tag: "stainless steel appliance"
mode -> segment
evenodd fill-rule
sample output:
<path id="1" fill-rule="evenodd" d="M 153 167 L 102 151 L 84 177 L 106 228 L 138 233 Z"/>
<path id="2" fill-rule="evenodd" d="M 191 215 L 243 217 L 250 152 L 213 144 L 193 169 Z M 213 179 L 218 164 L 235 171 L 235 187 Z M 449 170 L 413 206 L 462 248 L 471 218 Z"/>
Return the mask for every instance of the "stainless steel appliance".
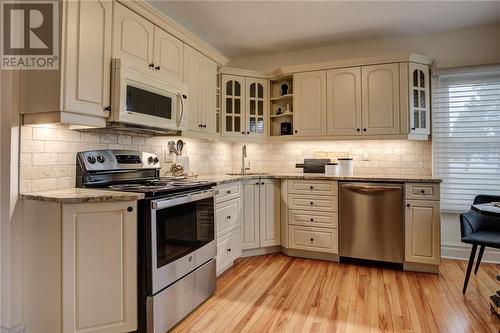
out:
<path id="1" fill-rule="evenodd" d="M 188 88 L 185 83 L 178 81 L 168 81 L 156 72 L 123 60 L 114 58 L 112 62 L 112 86 L 111 115 L 108 127 L 133 127 L 156 133 L 173 133 L 187 129 L 188 99 Z"/>
<path id="2" fill-rule="evenodd" d="M 185 179 L 161 179 L 159 175 L 160 165 L 157 156 L 147 153 L 122 150 L 97 150 L 77 153 L 77 186 L 122 191 L 140 192 L 145 194 L 145 199 L 138 202 L 138 255 L 139 293 L 138 297 L 139 321 L 138 332 L 163 333 L 167 331 L 212 294 L 216 287 L 216 252 L 214 215 L 216 190 L 211 189 L 214 183 Z"/>
<path id="3" fill-rule="evenodd" d="M 340 256 L 354 258 L 396 263 L 404 263 L 404 229 L 403 206 L 403 185 L 396 183 L 377 183 L 341 182 L 339 190 L 339 238 Z"/>

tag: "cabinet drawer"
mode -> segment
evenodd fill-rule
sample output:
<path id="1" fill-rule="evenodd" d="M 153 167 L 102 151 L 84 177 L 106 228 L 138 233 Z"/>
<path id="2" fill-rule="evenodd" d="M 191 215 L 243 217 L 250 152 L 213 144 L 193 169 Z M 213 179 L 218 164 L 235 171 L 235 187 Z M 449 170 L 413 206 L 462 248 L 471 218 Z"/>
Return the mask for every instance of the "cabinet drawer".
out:
<path id="1" fill-rule="evenodd" d="M 298 225 L 315 227 L 338 228 L 338 213 L 334 212 L 314 212 L 302 210 L 289 210 L 289 224 L 294 225 Z"/>
<path id="2" fill-rule="evenodd" d="M 225 184 L 214 187 L 215 189 L 219 190 L 219 192 L 215 197 L 215 202 L 218 203 L 226 201 L 232 199 L 237 198 L 241 196 L 241 183 L 239 182 L 235 182 L 233 183 Z"/>
<path id="3" fill-rule="evenodd" d="M 330 196 L 308 195 L 290 194 L 288 198 L 289 208 L 293 209 L 306 210 L 337 212 L 338 210 L 338 197 Z"/>
<path id="4" fill-rule="evenodd" d="M 338 253 L 338 233 L 337 229 L 313 228 L 309 227 L 289 226 L 289 234 L 290 248 L 304 250 L 332 253 Z"/>
<path id="5" fill-rule="evenodd" d="M 241 207 L 241 198 L 231 200 L 216 204 L 216 214 L 217 236 L 221 235 L 230 230 L 240 225 Z"/>
<path id="6" fill-rule="evenodd" d="M 439 188 L 440 184 L 420 183 L 408 183 L 405 185 L 406 189 L 406 199 L 414 199 L 435 200 L 439 200 L 440 198 Z"/>
<path id="7" fill-rule="evenodd" d="M 290 180 L 289 182 L 288 193 L 301 194 L 310 194 L 329 195 L 333 195 L 338 196 L 338 182 L 334 181 L 324 181 L 294 180 Z"/>
<path id="8" fill-rule="evenodd" d="M 241 247 L 240 228 L 238 228 L 218 240 L 217 245 L 217 271 L 223 267 L 224 269 L 231 265 L 232 262 L 241 255 Z"/>

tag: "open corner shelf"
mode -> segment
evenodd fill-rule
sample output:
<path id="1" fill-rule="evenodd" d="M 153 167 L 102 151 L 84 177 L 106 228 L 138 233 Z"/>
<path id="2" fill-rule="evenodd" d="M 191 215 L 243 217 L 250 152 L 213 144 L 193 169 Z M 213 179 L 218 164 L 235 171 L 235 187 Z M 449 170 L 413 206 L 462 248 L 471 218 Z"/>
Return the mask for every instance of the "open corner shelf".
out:
<path id="1" fill-rule="evenodd" d="M 270 100 L 272 101 L 276 101 L 288 99 L 292 99 L 293 98 L 293 94 L 285 94 L 287 95 L 283 95 L 275 97 L 271 97 Z"/>

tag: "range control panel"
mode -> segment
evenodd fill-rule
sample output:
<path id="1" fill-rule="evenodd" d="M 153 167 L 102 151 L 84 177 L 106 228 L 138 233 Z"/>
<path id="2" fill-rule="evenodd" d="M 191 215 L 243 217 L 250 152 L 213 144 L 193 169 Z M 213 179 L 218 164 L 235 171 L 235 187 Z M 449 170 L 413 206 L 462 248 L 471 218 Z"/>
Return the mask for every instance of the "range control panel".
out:
<path id="1" fill-rule="evenodd" d="M 84 170 L 91 171 L 113 170 L 128 169 L 126 170 L 137 169 L 157 169 L 161 168 L 159 159 L 156 155 L 151 153 L 127 150 L 95 150 L 93 151 L 86 151 L 77 153 L 77 159 L 83 168 Z"/>

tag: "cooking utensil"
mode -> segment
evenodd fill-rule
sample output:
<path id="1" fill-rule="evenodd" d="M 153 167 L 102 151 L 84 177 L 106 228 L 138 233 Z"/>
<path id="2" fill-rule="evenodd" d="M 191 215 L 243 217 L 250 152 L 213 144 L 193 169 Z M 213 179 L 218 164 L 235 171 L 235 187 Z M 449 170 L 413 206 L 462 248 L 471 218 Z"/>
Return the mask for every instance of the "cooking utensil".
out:
<path id="1" fill-rule="evenodd" d="M 177 155 L 182 155 L 183 145 L 184 147 L 184 142 L 182 140 L 178 140 L 176 146 L 177 151 Z"/>

